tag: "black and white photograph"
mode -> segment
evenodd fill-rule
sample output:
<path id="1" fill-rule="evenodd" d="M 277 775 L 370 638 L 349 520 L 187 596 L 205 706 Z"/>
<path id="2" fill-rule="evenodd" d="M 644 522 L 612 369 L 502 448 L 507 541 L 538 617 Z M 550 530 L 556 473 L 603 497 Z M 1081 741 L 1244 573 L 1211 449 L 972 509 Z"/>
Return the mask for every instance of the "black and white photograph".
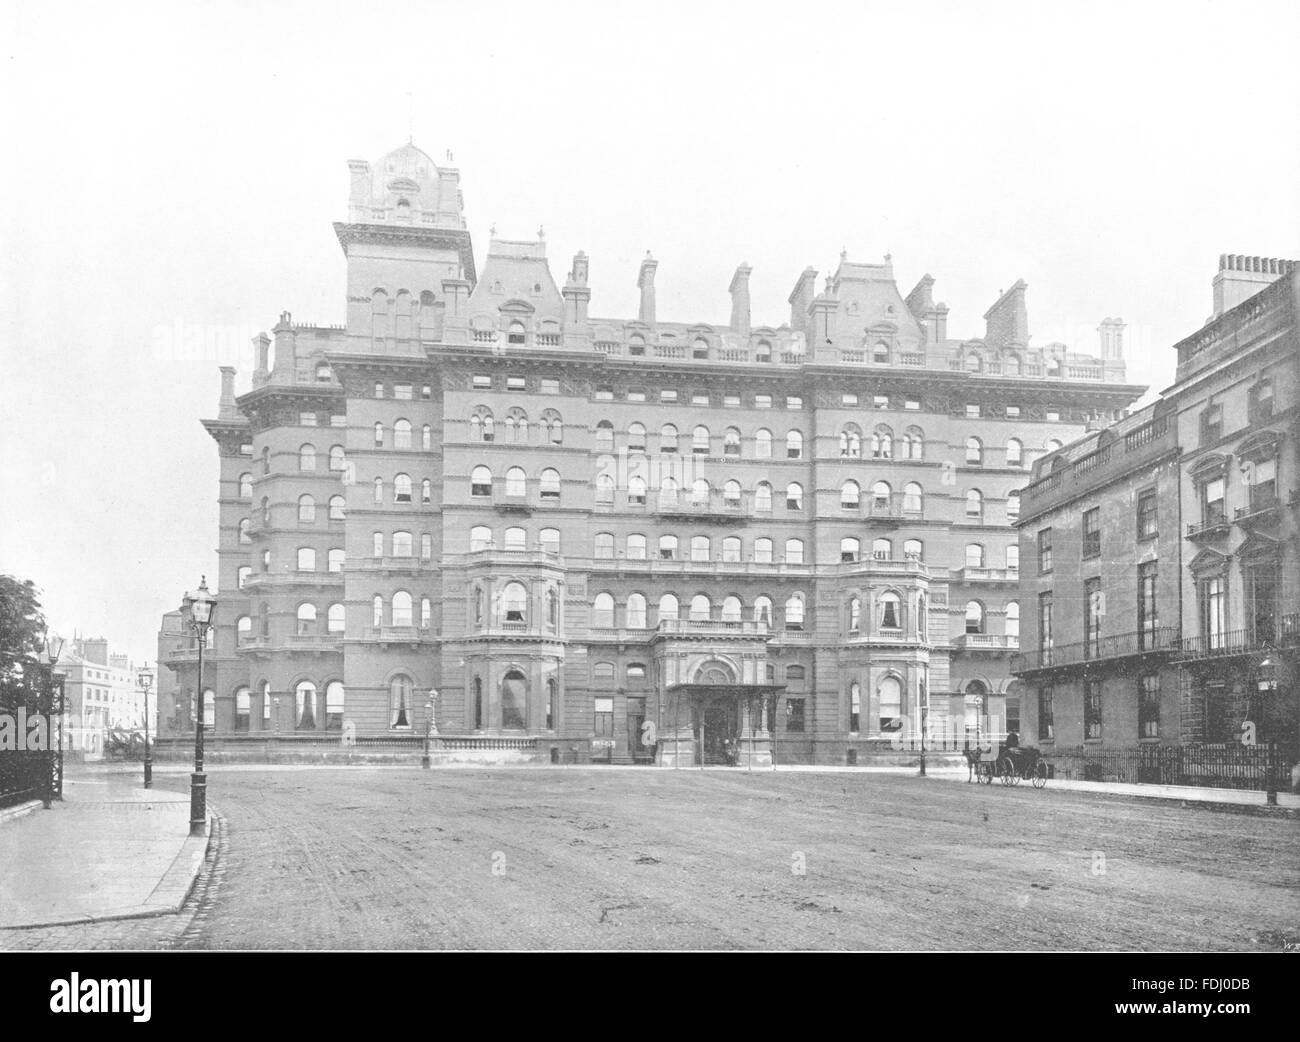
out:
<path id="1" fill-rule="evenodd" d="M 1079 1017 L 1240 1018 L 1267 1012 L 1261 975 L 1300 944 L 1300 8 L 1291 2 L 687 3 L 219 2 L 15 3 L 5 5 L 0 460 L 0 948 L 44 972 L 32 1009 L 165 1023 L 190 952 L 221 952 L 220 980 L 266 953 L 329 953 L 364 965 L 382 953 L 947 953 L 968 1015 L 1019 1008 L 1011 963 L 976 984 L 981 956 L 1063 955 L 1112 974 Z M 917 1011 L 937 966 L 880 961 L 866 976 Z M 113 954 L 147 953 L 146 970 L 90 971 Z"/>

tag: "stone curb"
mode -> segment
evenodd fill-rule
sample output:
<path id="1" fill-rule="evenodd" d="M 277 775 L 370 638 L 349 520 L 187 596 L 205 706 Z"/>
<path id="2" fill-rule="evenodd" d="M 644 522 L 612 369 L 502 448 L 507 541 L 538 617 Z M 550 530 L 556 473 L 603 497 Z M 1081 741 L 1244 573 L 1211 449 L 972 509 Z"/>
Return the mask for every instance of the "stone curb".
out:
<path id="1" fill-rule="evenodd" d="M 204 836 L 189 836 L 161 880 L 142 905 L 120 911 L 96 915 L 80 915 L 46 919 L 36 922 L 3 925 L 0 930 L 21 930 L 162 916 L 179 912 L 195 887 L 203 867 L 212 852 L 213 842 L 220 844 L 220 832 L 217 813 L 209 808 L 207 831 Z"/>
<path id="2" fill-rule="evenodd" d="M 43 800 L 31 800 L 0 810 L 0 826 L 11 820 L 15 820 L 43 807 Z"/>

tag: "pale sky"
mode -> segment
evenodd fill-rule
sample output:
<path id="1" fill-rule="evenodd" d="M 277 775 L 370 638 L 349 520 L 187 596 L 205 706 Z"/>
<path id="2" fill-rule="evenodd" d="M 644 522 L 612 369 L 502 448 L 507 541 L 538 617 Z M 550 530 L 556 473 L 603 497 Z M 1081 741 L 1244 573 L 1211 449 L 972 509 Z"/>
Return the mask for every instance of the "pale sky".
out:
<path id="1" fill-rule="evenodd" d="M 634 317 L 638 259 L 654 250 L 661 319 L 726 323 L 731 272 L 749 261 L 755 324 L 788 321 L 787 296 L 803 267 L 832 271 L 840 253 L 872 263 L 889 251 L 903 293 L 928 271 L 949 311 L 950 336 L 983 335 L 983 310 L 1019 277 L 1026 280 L 1032 342 L 1059 340 L 1094 353 L 1102 317 L 1126 319 L 1130 381 L 1161 389 L 1173 381 L 1172 344 L 1206 321 L 1220 252 L 1300 258 L 1300 97 L 1294 83 L 1300 4 L 1285 2 L 1069 3 L 507 3 L 11 3 L 1 17 L 5 216 L 0 274 L 0 461 L 0 571 L 35 580 L 54 626 L 104 636 L 137 659 L 154 658 L 159 617 L 216 567 L 216 447 L 197 420 L 216 415 L 219 363 L 238 365 L 237 392 L 249 389 L 251 336 L 288 309 L 299 322 L 338 323 L 344 320 L 344 265 L 331 223 L 346 216 L 349 157 L 374 159 L 412 136 L 437 161 L 453 150 L 480 269 L 492 223 L 504 238 L 532 238 L 542 224 L 557 282 L 578 248 L 590 254 L 593 315 Z M 209 345 L 192 358 L 165 349 L 177 338 Z"/>

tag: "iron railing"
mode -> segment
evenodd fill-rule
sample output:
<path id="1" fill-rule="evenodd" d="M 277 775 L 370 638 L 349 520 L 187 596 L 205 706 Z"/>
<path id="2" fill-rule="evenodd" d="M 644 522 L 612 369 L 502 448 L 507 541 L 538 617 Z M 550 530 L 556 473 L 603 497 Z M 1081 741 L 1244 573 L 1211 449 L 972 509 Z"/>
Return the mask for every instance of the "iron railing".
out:
<path id="1" fill-rule="evenodd" d="M 1105 749 L 1085 746 L 1051 750 L 1044 754 L 1052 765 L 1055 777 L 1076 780 L 1260 790 L 1268 790 L 1271 771 L 1274 787 L 1286 788 L 1292 763 L 1277 747 L 1264 744 L 1248 746 L 1236 742 L 1220 744 L 1168 745 Z"/>
<path id="2" fill-rule="evenodd" d="M 1022 673 L 1122 658 L 1159 652 L 1174 652 L 1180 649 L 1179 629 L 1173 627 L 1158 627 L 1153 629 L 1110 635 L 1102 635 L 1095 639 L 1047 647 L 1021 653 L 1011 658 L 1012 673 Z"/>

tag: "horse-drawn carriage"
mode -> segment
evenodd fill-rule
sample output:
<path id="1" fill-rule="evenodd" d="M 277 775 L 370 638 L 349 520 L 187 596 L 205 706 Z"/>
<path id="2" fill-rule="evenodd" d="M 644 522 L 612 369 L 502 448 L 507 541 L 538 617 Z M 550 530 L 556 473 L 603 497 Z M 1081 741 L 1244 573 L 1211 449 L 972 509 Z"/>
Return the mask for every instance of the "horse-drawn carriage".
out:
<path id="1" fill-rule="evenodd" d="M 980 747 L 967 748 L 964 753 L 970 772 L 968 782 L 973 779 L 977 782 L 992 785 L 995 775 L 1005 785 L 1018 785 L 1022 780 L 1030 781 L 1034 788 L 1045 788 L 1048 776 L 1048 766 L 1037 748 L 1004 744 L 1000 746 L 996 756 L 986 759 Z"/>

